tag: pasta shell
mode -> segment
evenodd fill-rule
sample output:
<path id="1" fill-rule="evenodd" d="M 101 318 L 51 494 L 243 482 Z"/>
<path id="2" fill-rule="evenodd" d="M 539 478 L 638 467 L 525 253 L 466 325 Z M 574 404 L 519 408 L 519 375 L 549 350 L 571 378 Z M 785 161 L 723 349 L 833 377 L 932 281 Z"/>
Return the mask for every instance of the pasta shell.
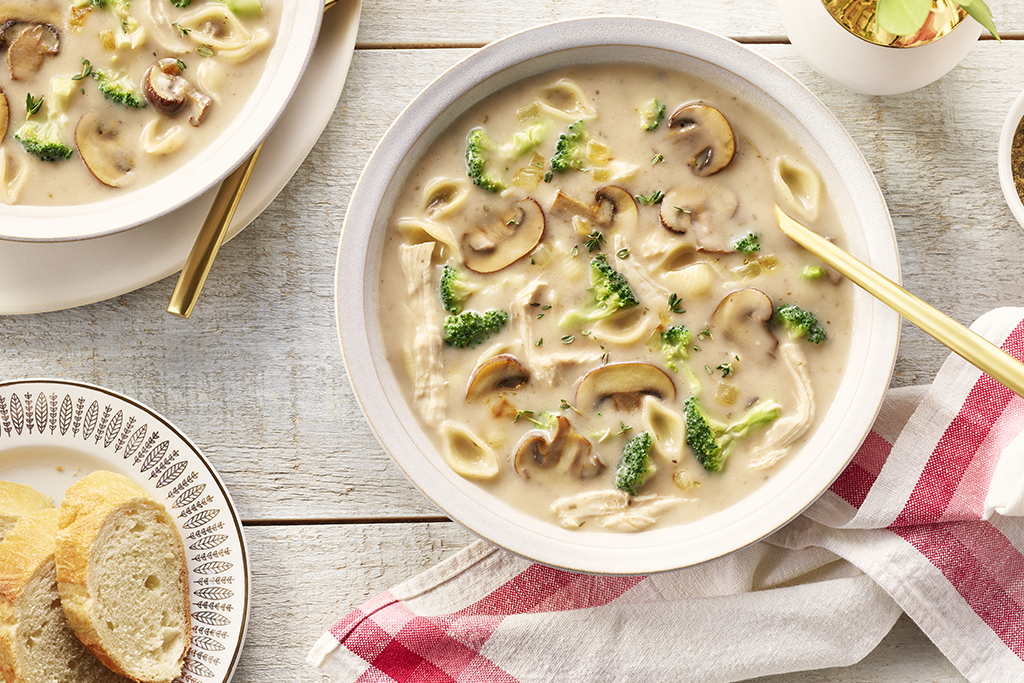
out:
<path id="1" fill-rule="evenodd" d="M 773 171 L 773 178 L 776 189 L 787 209 L 796 212 L 808 220 L 815 220 L 818 213 L 821 195 L 821 181 L 816 172 L 801 162 L 786 156 L 782 156 L 776 159 Z"/>
<path id="2" fill-rule="evenodd" d="M 474 433 L 458 423 L 447 421 L 441 425 L 441 433 L 443 440 L 442 454 L 449 467 L 458 474 L 469 479 L 491 479 L 501 471 L 498 459 L 493 450 Z"/>
<path id="3" fill-rule="evenodd" d="M 458 181 L 447 178 L 437 178 L 428 183 L 424 190 L 423 207 L 428 215 L 435 220 L 444 217 L 458 208 L 465 200 L 468 194 L 465 186 Z"/>
<path id="4" fill-rule="evenodd" d="M 683 416 L 677 411 L 667 406 L 661 401 L 653 396 L 646 396 L 643 401 L 642 408 L 643 412 L 642 417 L 646 431 L 650 433 L 652 438 L 652 446 L 656 453 L 672 463 L 678 463 L 682 457 L 683 451 L 685 428 Z"/>
<path id="5" fill-rule="evenodd" d="M 678 270 L 667 272 L 663 277 L 667 286 L 678 294 L 684 301 L 701 298 L 709 294 L 714 284 L 716 274 L 714 269 L 708 262 L 698 262 Z"/>

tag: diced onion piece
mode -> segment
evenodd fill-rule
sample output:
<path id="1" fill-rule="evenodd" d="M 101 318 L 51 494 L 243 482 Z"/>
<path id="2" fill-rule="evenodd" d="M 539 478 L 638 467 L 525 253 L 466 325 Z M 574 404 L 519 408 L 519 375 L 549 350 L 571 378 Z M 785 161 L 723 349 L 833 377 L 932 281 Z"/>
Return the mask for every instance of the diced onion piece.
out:
<path id="1" fill-rule="evenodd" d="M 470 479 L 489 479 L 497 475 L 501 469 L 495 452 L 475 434 L 464 426 L 447 420 L 441 426 L 441 435 L 444 440 L 442 454 L 446 462 L 457 474 Z"/>

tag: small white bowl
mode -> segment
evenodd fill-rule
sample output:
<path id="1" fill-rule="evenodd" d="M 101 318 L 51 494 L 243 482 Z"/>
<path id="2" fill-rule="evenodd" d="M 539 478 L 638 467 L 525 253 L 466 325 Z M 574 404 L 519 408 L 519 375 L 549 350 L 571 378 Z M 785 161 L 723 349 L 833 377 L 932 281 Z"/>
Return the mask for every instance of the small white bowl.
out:
<path id="1" fill-rule="evenodd" d="M 831 15 L 820 0 L 778 0 L 780 15 L 789 38 L 794 48 L 817 72 L 835 83 L 855 92 L 870 95 L 892 95 L 908 92 L 925 86 L 937 80 L 957 66 L 977 42 L 982 30 L 982 25 L 969 16 L 947 35 L 936 41 L 915 47 L 899 48 L 874 44 L 855 36 L 840 25 Z"/>
<path id="2" fill-rule="evenodd" d="M 346 366 L 358 399 L 376 435 L 405 474 L 450 517 L 491 542 L 538 562 L 571 570 L 607 574 L 642 574 L 690 566 L 731 552 L 760 539 L 784 525 L 817 499 L 843 470 L 870 429 L 889 382 L 898 344 L 899 316 L 860 290 L 854 293 L 853 324 L 857 334 L 837 396 L 818 429 L 803 448 L 791 455 L 762 489 L 723 511 L 690 524 L 629 534 L 570 531 L 522 512 L 454 473 L 442 459 L 407 404 L 386 353 L 378 305 L 381 257 L 389 215 L 410 171 L 433 140 L 472 105 L 510 83 L 566 65 L 627 61 L 693 73 L 756 105 L 793 135 L 821 175 L 843 220 L 852 253 L 895 280 L 900 277 L 894 233 L 884 199 L 861 153 L 834 117 L 807 89 L 771 62 L 731 40 L 682 25 L 638 18 L 598 17 L 541 26 L 493 43 L 460 62 L 427 87 L 393 124 L 370 159 L 350 201 L 339 250 L 336 289 L 337 320 Z"/>
<path id="3" fill-rule="evenodd" d="M 155 183 L 119 194 L 112 198 L 89 204 L 66 206 L 29 206 L 0 204 L 0 240 L 39 242 L 62 242 L 89 239 L 117 233 L 149 222 L 187 204 L 219 183 L 249 155 L 269 133 L 286 107 L 301 78 L 318 36 L 323 10 L 322 1 L 282 2 L 280 23 L 262 75 L 239 113 L 211 145 L 200 151 L 173 173 Z"/>
<path id="4" fill-rule="evenodd" d="M 1003 125 L 998 145 L 998 156 L 997 165 L 1000 184 L 1005 198 L 1012 213 L 1023 228 L 1024 226 L 1024 205 L 1017 190 L 1012 171 L 1011 162 L 1011 155 L 1013 139 L 1018 126 L 1024 116 L 1024 91 L 1016 99 L 1012 105 Z"/>

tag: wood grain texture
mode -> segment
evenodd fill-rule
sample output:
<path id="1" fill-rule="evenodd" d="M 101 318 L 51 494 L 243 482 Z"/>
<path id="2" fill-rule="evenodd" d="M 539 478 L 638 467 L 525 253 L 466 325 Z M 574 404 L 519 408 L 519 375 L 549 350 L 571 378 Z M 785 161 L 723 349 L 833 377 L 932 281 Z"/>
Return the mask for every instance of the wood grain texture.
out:
<path id="1" fill-rule="evenodd" d="M 252 625 L 235 681 L 326 681 L 304 663 L 306 652 L 325 627 L 369 596 L 426 569 L 469 542 L 473 536 L 452 523 L 436 522 L 440 510 L 407 482 L 378 443 L 361 412 L 346 375 L 334 321 L 334 270 L 338 242 L 349 198 L 376 143 L 403 108 L 429 82 L 477 46 L 542 22 L 587 15 L 654 16 L 733 36 L 794 74 L 831 109 L 862 151 L 888 201 L 900 247 L 904 285 L 965 324 L 994 307 L 1019 305 L 1024 297 L 1024 234 L 1003 202 L 994 157 L 1001 121 L 1023 86 L 1017 77 L 1024 69 L 1024 22 L 1014 0 L 989 0 L 1005 42 L 983 40 L 954 71 L 936 83 L 910 94 L 883 98 L 854 95 L 820 77 L 788 46 L 774 3 L 761 0 L 722 0 L 716 3 L 603 0 L 525 0 L 500 6 L 480 0 L 376 0 L 364 3 L 357 50 L 342 99 L 325 133 L 285 190 L 253 224 L 222 249 L 193 317 L 187 322 L 164 313 L 175 278 L 93 305 L 45 314 L 0 318 L 0 377 L 57 377 L 91 382 L 125 393 L 157 409 L 191 437 L 222 475 L 247 526 L 255 579 Z M 855 667 L 758 679 L 760 683 L 941 682 L 964 680 L 906 617 L 873 654 Z M 905 323 L 893 386 L 928 383 L 949 352 Z"/>

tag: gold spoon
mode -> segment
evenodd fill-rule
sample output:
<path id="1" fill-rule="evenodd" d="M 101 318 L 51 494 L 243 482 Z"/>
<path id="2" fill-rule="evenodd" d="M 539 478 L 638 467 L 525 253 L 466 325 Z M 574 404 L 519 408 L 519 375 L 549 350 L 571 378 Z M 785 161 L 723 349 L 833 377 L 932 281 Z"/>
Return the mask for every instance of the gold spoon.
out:
<path id="1" fill-rule="evenodd" d="M 776 205 L 776 215 L 780 229 L 788 236 L 820 259 L 970 363 L 1024 398 L 1024 364 L 1017 360 L 983 337 L 957 322 L 798 222 Z"/>
<path id="2" fill-rule="evenodd" d="M 167 312 L 185 319 L 189 318 L 196 303 L 246 187 L 264 143 L 262 141 L 250 156 L 223 181 L 182 269 L 167 308 Z M 335 5 L 338 0 L 325 0 L 325 11 Z"/>

